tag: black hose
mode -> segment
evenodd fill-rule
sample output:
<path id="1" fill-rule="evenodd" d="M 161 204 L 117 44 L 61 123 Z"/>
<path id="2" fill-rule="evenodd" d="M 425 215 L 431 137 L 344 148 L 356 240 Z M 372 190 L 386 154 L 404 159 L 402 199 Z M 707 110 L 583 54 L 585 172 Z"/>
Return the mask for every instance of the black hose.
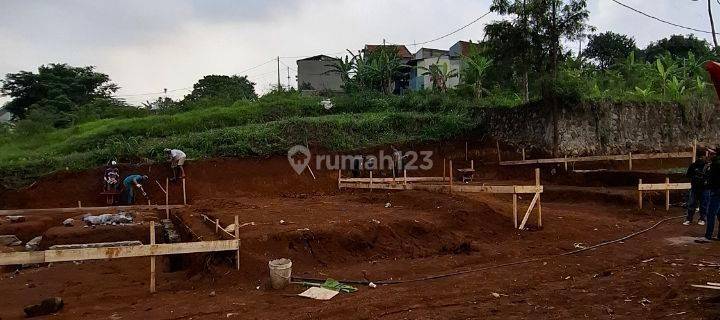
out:
<path id="1" fill-rule="evenodd" d="M 449 273 L 429 276 L 414 279 L 402 280 L 382 280 L 378 281 L 360 280 L 337 280 L 342 283 L 360 284 L 367 285 L 371 282 L 382 285 L 398 284 L 434 280 L 454 276 L 494 269 L 548 260 L 557 257 L 573 255 L 626 240 L 647 232 L 655 228 L 661 224 L 668 221 L 685 217 L 686 216 L 677 216 L 663 219 L 649 227 L 614 240 L 606 241 L 592 246 L 570 251 L 541 258 L 535 258 L 524 260 L 488 266 Z M 291 277 L 295 281 L 309 281 L 322 282 L 327 279 L 304 277 Z"/>

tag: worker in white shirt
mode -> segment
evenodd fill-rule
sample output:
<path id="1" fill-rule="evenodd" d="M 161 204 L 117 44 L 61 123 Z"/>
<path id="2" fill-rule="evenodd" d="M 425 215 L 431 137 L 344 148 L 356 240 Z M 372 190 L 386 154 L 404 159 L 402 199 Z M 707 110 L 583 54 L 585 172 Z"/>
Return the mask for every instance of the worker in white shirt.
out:
<path id="1" fill-rule="evenodd" d="M 183 151 L 176 149 L 168 149 L 164 149 L 164 150 L 170 162 L 173 173 L 173 178 L 172 176 L 171 181 L 177 180 L 178 176 L 178 167 L 180 171 L 180 178 L 184 178 L 185 174 L 183 166 L 186 159 L 186 155 Z"/>

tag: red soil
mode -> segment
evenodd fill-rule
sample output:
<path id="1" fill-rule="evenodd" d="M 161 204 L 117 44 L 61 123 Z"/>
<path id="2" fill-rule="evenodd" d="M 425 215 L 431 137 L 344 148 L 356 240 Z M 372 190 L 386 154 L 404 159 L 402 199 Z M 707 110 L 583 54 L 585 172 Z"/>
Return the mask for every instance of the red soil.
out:
<path id="1" fill-rule="evenodd" d="M 218 239 L 213 227 L 200 221 L 200 213 L 219 219 L 225 227 L 238 215 L 241 225 L 241 271 L 235 271 L 231 254 L 216 254 L 213 261 L 193 258 L 208 263 L 203 272 L 193 268 L 170 273 L 170 259 L 160 259 L 157 295 L 148 294 L 148 258 L 75 263 L 55 263 L 48 267 L 24 269 L 17 274 L 0 274 L 0 318 L 13 319 L 22 317 L 22 307 L 50 296 L 62 296 L 67 306 L 53 318 L 204 319 L 332 318 L 337 319 L 461 319 L 472 318 L 515 319 L 538 318 L 567 319 L 637 319 L 641 318 L 712 319 L 720 317 L 720 299 L 715 291 L 690 288 L 689 284 L 717 281 L 718 268 L 699 266 L 720 262 L 716 244 L 672 243 L 665 239 L 702 234 L 702 226 L 680 226 L 681 219 L 671 220 L 646 233 L 623 242 L 571 256 L 552 256 L 583 246 L 614 239 L 646 227 L 665 217 L 681 215 L 683 210 L 674 207 L 670 213 L 649 209 L 638 211 L 632 202 L 616 202 L 613 190 L 603 199 L 592 189 L 553 185 L 543 197 L 543 228 L 537 228 L 534 214 L 530 220 L 531 231 L 513 230 L 509 197 L 472 194 L 452 196 L 428 192 L 336 191 L 336 172 L 315 172 L 319 179 L 313 180 L 307 172 L 300 176 L 292 171 L 283 157 L 261 161 L 224 159 L 195 162 L 188 166 L 188 183 L 191 206 L 173 213 L 203 239 Z M 293 296 L 305 289 L 296 284 L 278 292 L 268 288 L 267 261 L 281 257 L 292 258 L 294 276 L 363 280 L 405 280 L 539 257 L 546 260 L 512 267 L 496 268 L 441 279 L 380 286 L 374 290 L 360 284 L 358 293 L 341 294 L 326 303 Z M 1 194 L 4 207 L 74 206 L 78 199 L 88 206 L 98 200 L 91 182 L 97 171 L 46 178 L 28 190 Z M 532 180 L 531 168 L 497 169 L 479 165 L 482 178 Z M 71 193 L 42 194 L 57 189 L 63 181 L 74 182 Z M 179 185 L 172 185 L 172 203 L 180 202 Z M 523 196 L 519 204 L 522 213 L 531 199 Z M 126 236 L 142 238 L 145 227 Z M 168 172 L 155 167 L 148 171 L 162 176 Z M 71 235 L 95 241 L 95 235 Z M 126 232 L 108 226 L 109 234 Z M 160 190 L 150 189 L 153 196 L 160 198 Z M 61 226 L 47 230 L 46 234 L 54 234 Z M 591 180 L 603 179 L 602 173 Z"/>

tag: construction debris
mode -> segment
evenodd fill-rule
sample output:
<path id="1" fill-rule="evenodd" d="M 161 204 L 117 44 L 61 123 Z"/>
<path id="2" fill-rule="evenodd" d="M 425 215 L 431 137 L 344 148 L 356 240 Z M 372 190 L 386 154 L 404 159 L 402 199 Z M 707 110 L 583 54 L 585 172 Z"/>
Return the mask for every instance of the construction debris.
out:
<path id="1" fill-rule="evenodd" d="M 18 246 L 22 244 L 22 241 L 14 235 L 0 235 L 0 245 L 9 246 Z"/>
<path id="2" fill-rule="evenodd" d="M 15 216 L 8 216 L 6 217 L 9 222 L 12 223 L 18 223 L 27 221 L 25 216 L 17 215 Z"/>
<path id="3" fill-rule="evenodd" d="M 164 219 L 161 221 L 162 225 L 162 226 L 165 231 L 166 238 L 167 242 L 172 243 L 177 243 L 181 241 L 181 238 L 175 227 L 175 226 L 170 219 Z"/>
<path id="4" fill-rule="evenodd" d="M 329 300 L 335 296 L 340 292 L 320 287 L 312 287 L 297 295 L 304 297 L 319 300 Z"/>
<path id="5" fill-rule="evenodd" d="M 43 300 L 40 304 L 31 305 L 24 308 L 24 311 L 27 317 L 34 317 L 52 314 L 58 312 L 63 308 L 64 304 L 63 300 L 59 297 L 54 297 Z"/>
<path id="6" fill-rule="evenodd" d="M 42 236 L 38 236 L 28 241 L 25 245 L 25 247 L 27 251 L 36 251 L 39 247 L 39 245 L 42 240 Z"/>
<path id="7" fill-rule="evenodd" d="M 127 224 L 133 222 L 133 218 L 131 214 L 126 212 L 122 212 L 115 214 L 102 214 L 97 216 L 89 215 L 84 216 L 83 219 L 84 222 L 90 225 L 108 225 Z"/>
<path id="8" fill-rule="evenodd" d="M 69 218 L 65 220 L 64 219 L 63 224 L 64 226 L 69 227 L 74 225 L 74 222 L 75 220 L 71 218 Z"/>

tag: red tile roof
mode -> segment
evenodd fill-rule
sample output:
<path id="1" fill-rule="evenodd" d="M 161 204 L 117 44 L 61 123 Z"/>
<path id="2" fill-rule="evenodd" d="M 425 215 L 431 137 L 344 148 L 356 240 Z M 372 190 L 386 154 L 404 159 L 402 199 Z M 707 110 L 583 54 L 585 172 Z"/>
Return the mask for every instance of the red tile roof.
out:
<path id="1" fill-rule="evenodd" d="M 413 56 L 407 48 L 406 46 L 402 45 L 386 45 L 386 47 L 395 47 L 398 54 L 400 58 L 412 59 L 414 57 Z M 371 52 L 375 51 L 378 47 L 382 47 L 384 45 L 365 45 L 365 51 L 367 52 Z"/>

